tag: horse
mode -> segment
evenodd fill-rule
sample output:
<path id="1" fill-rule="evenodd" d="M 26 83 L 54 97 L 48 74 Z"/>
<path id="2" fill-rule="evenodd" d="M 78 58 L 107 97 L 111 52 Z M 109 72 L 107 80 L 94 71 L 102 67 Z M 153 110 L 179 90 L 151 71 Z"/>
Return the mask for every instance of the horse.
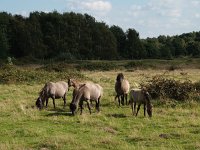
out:
<path id="1" fill-rule="evenodd" d="M 95 83 L 86 82 L 88 83 L 83 84 L 77 89 L 76 90 L 73 97 L 72 102 L 70 104 L 70 109 L 73 115 L 75 115 L 75 111 L 77 108 L 78 103 L 81 109 L 81 113 L 79 114 L 82 114 L 83 106 L 83 102 L 86 101 L 87 103 L 88 108 L 91 115 L 91 112 L 90 101 L 95 101 L 96 103 L 96 109 L 99 113 L 100 109 L 99 108 L 100 104 L 100 100 L 102 96 L 103 92 L 103 88 L 98 84 L 93 84 Z"/>
<path id="2" fill-rule="evenodd" d="M 74 79 L 68 79 L 68 85 L 69 87 L 73 86 L 74 88 L 78 88 L 79 86 L 83 84 L 83 83 L 80 82 Z"/>
<path id="3" fill-rule="evenodd" d="M 124 79 L 124 75 L 121 73 L 120 72 L 117 76 L 115 84 L 115 90 L 117 94 L 115 97 L 115 101 L 118 97 L 118 102 L 120 107 L 120 102 L 123 106 L 124 104 L 124 97 L 126 101 L 126 105 L 128 104 L 127 102 L 127 98 L 129 91 L 130 86 L 128 80 Z M 120 99 L 121 96 L 121 101 Z"/>
<path id="4" fill-rule="evenodd" d="M 55 108 L 55 99 L 63 98 L 64 104 L 64 108 L 66 105 L 66 96 L 68 89 L 68 83 L 67 83 L 63 81 L 60 81 L 56 82 L 50 82 L 46 83 L 39 93 L 39 96 L 36 102 L 36 106 L 40 109 L 42 109 L 44 105 L 45 100 L 46 102 L 46 108 L 48 105 L 48 99 L 51 98 L 53 99 L 54 110 Z"/>
<path id="5" fill-rule="evenodd" d="M 73 100 L 80 86 L 84 85 L 84 83 L 82 83 L 74 79 L 68 79 L 68 84 L 70 88 L 71 86 L 75 88 L 74 89 L 72 95 L 73 99 L 72 97 Z"/>
<path id="6" fill-rule="evenodd" d="M 143 89 L 131 89 L 129 94 L 130 98 L 130 101 L 129 101 L 131 105 L 133 116 L 134 114 L 137 116 L 140 109 L 141 104 L 145 105 L 144 106 L 144 116 L 146 116 L 146 105 L 147 107 L 147 112 L 150 118 L 151 116 L 152 118 L 152 105 L 150 101 L 151 97 L 150 99 L 150 95 L 147 91 L 146 88 L 141 88 Z M 138 103 L 137 112 L 135 113 L 136 107 L 136 103 Z M 134 106 L 134 111 L 133 109 Z"/>

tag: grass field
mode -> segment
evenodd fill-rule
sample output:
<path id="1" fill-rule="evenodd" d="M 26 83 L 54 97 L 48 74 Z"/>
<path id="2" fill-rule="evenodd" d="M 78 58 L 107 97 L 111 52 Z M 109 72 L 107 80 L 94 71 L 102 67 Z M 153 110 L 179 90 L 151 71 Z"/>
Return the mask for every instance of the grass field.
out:
<path id="1" fill-rule="evenodd" d="M 82 150 L 95 149 L 114 149 L 112 150 L 142 149 L 200 149 L 200 102 L 191 99 L 181 103 L 173 100 L 163 100 L 157 99 L 152 101 L 154 106 L 153 111 L 153 118 L 143 117 L 143 109 L 140 110 L 138 117 L 132 116 L 130 106 L 126 106 L 118 107 L 114 99 L 114 86 L 116 74 L 120 72 L 124 73 L 126 78 L 130 81 L 131 87 L 135 87 L 153 76 L 158 74 L 181 80 L 188 78 L 194 81 L 200 81 L 200 72 L 198 67 L 190 68 L 178 69 L 173 71 L 169 71 L 165 69 L 131 69 L 121 70 L 117 69 L 108 71 L 80 71 L 83 77 L 79 80 L 89 80 L 100 84 L 104 89 L 104 95 L 101 104 L 101 112 L 96 114 L 94 107 L 91 116 L 86 106 L 82 115 L 71 116 L 69 109 L 69 104 L 71 101 L 72 87 L 67 96 L 67 107 L 63 110 L 63 103 L 62 99 L 56 100 L 56 109 L 53 109 L 52 99 L 49 102 L 49 108 L 40 111 L 35 108 L 35 103 L 38 93 L 43 86 L 43 82 L 25 82 L 6 84 L 0 84 L 0 149 L 4 150 L 15 149 L 40 149 L 44 150 L 51 149 L 78 149 Z"/>

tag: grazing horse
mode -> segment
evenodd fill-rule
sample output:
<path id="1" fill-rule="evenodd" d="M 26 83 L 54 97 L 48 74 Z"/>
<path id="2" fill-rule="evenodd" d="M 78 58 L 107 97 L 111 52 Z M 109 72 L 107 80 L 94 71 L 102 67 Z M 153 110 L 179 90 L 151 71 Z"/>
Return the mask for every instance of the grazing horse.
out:
<path id="1" fill-rule="evenodd" d="M 54 110 L 55 108 L 55 99 L 63 98 L 64 104 L 64 108 L 66 105 L 66 94 L 68 90 L 68 83 L 67 83 L 63 81 L 61 81 L 54 83 L 55 82 L 50 82 L 46 83 L 39 93 L 39 96 L 36 102 L 36 106 L 40 109 L 42 109 L 44 105 L 45 100 L 46 102 L 46 108 L 48 104 L 48 99 L 51 98 L 53 99 Z"/>
<path id="2" fill-rule="evenodd" d="M 85 84 L 83 83 L 82 83 L 74 79 L 68 79 L 68 83 L 69 87 L 73 86 L 74 88 L 72 95 L 73 99 L 72 97 L 73 100 L 79 88 Z"/>
<path id="3" fill-rule="evenodd" d="M 151 116 L 152 118 L 152 105 L 150 101 L 151 97 L 150 99 L 150 95 L 147 91 L 146 88 L 141 88 L 143 89 L 131 89 L 129 96 L 130 96 L 130 103 L 132 108 L 132 112 L 134 116 L 134 113 L 137 117 L 141 104 L 145 105 L 144 106 L 144 116 L 146 116 L 146 105 L 147 107 L 147 112 L 150 118 Z M 137 112 L 135 113 L 136 107 L 136 103 L 138 103 Z M 133 109 L 134 106 L 134 111 Z"/>
<path id="4" fill-rule="evenodd" d="M 127 102 L 127 98 L 130 86 L 128 81 L 125 79 L 124 80 L 124 75 L 121 73 L 120 72 L 117 76 L 115 86 L 115 90 L 117 94 L 115 97 L 115 101 L 117 97 L 118 99 L 119 107 L 121 102 L 122 105 L 124 105 L 124 97 L 126 101 L 126 105 L 128 104 Z M 120 99 L 121 97 L 121 101 Z"/>
<path id="5" fill-rule="evenodd" d="M 87 103 L 88 108 L 91 115 L 91 112 L 90 101 L 95 101 L 96 103 L 96 110 L 99 111 L 101 110 L 99 108 L 100 104 L 100 100 L 102 96 L 103 92 L 103 88 L 98 84 L 95 84 L 93 83 L 88 82 L 84 84 L 79 87 L 76 91 L 73 96 L 72 102 L 70 104 L 70 111 L 71 109 L 73 116 L 75 113 L 75 111 L 77 108 L 78 103 L 81 109 L 81 113 L 79 114 L 82 114 L 83 106 L 83 102 L 86 101 Z"/>

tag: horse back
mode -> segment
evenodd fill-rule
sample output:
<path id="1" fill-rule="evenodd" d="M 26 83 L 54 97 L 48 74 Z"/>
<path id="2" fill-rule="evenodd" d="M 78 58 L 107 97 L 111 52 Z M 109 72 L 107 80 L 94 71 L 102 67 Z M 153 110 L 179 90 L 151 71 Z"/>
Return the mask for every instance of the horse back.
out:
<path id="1" fill-rule="evenodd" d="M 64 95 L 68 89 L 68 85 L 67 83 L 63 81 L 61 81 L 54 83 L 55 82 L 50 82 L 46 83 L 44 88 L 43 89 L 45 93 L 46 97 L 50 97 L 54 96 L 55 98 L 59 98 L 64 96 Z"/>
<path id="2" fill-rule="evenodd" d="M 116 93 L 120 95 L 124 94 L 128 94 L 130 86 L 128 81 L 124 79 L 122 82 L 118 82 L 118 80 L 115 84 L 115 89 Z"/>
<path id="3" fill-rule="evenodd" d="M 87 83 L 84 85 L 79 89 L 79 93 L 82 93 L 83 97 L 81 98 L 85 99 L 96 100 L 101 96 L 102 96 L 103 89 L 102 88 L 99 84 L 89 83 L 91 82 Z"/>
<path id="4" fill-rule="evenodd" d="M 141 89 L 131 89 L 130 94 L 129 95 L 131 100 L 133 100 L 133 102 L 137 102 L 144 103 L 145 102 L 145 98 L 143 93 Z"/>

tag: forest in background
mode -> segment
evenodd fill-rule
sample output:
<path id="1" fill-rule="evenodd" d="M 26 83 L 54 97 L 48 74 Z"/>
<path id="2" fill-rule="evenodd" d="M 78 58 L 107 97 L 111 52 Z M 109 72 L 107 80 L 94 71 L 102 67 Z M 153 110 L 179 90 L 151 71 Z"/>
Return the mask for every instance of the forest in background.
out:
<path id="1" fill-rule="evenodd" d="M 140 39 L 139 32 L 132 28 L 125 31 L 120 27 L 116 25 L 110 26 L 103 22 L 99 22 L 93 17 L 87 14 L 82 14 L 71 12 L 59 13 L 55 11 L 47 13 L 43 12 L 39 12 L 31 12 L 29 16 L 25 17 L 20 15 L 13 15 L 6 12 L 0 12 L 0 58 L 4 59 L 9 57 L 14 58 L 40 59 L 45 60 L 45 59 L 64 60 L 107 60 L 142 59 L 150 58 L 151 59 L 170 59 L 187 56 L 192 57 L 200 57 L 200 32 L 183 33 L 182 35 L 170 36 L 161 35 L 156 38 L 152 38 Z"/>

